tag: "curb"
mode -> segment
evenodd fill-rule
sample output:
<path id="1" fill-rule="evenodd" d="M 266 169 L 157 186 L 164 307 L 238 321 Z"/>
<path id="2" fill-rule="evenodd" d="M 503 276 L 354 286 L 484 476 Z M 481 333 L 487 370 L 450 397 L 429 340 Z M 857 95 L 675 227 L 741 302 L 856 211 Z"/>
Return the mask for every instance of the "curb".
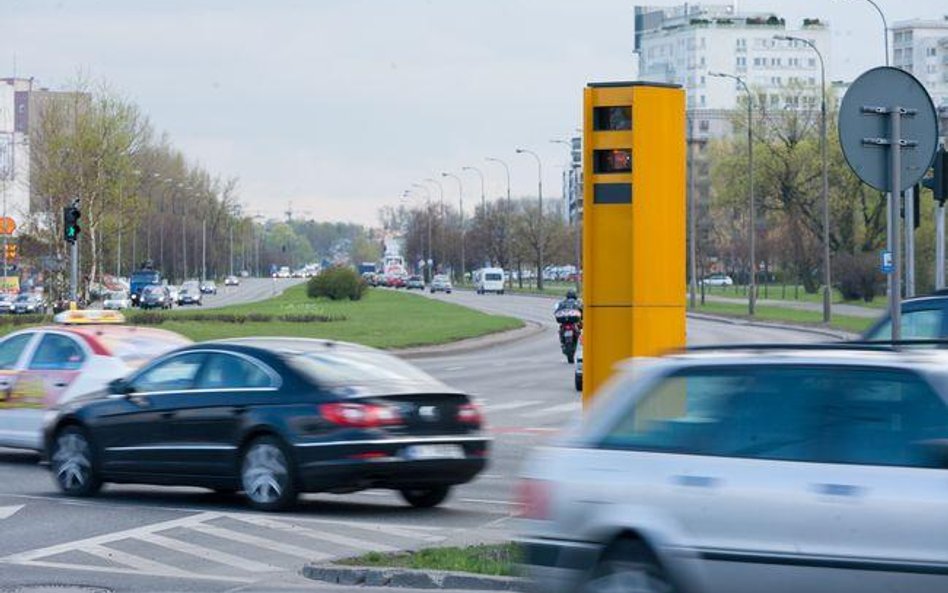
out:
<path id="1" fill-rule="evenodd" d="M 488 576 L 442 571 L 426 571 L 395 568 L 345 567 L 330 565 L 309 564 L 304 566 L 301 572 L 308 579 L 349 586 L 388 587 L 426 589 L 513 591 L 523 590 L 525 584 L 522 579 L 513 577 Z"/>
<path id="2" fill-rule="evenodd" d="M 696 319 L 733 325 L 741 325 L 777 329 L 783 329 L 796 331 L 829 337 L 841 340 L 850 340 L 858 337 L 858 335 L 838 330 L 819 328 L 803 325 L 799 325 L 787 323 L 767 322 L 752 321 L 742 318 L 738 318 L 698 313 L 688 312 L 686 317 Z"/>
<path id="3" fill-rule="evenodd" d="M 543 325 L 521 319 L 525 325 L 520 328 L 457 341 L 438 345 L 391 349 L 387 351 L 401 358 L 409 359 L 422 358 L 432 358 L 442 356 L 449 356 L 464 354 L 483 349 L 513 343 L 537 335 L 543 331 Z"/>

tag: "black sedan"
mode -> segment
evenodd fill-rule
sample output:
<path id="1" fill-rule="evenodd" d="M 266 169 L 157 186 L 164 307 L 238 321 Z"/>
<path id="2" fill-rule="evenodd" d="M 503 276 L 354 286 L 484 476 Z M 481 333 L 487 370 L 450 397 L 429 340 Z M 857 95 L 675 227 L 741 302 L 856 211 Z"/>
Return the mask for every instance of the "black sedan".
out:
<path id="1" fill-rule="evenodd" d="M 45 429 L 46 450 L 54 477 L 62 492 L 77 496 L 93 496 L 104 482 L 202 486 L 224 492 L 244 491 L 253 506 L 265 510 L 280 510 L 292 506 L 299 492 L 347 493 L 369 488 L 394 488 L 413 507 L 435 507 L 446 498 L 452 486 L 472 480 L 487 464 L 490 439 L 481 431 L 482 415 L 470 398 L 389 354 L 353 344 L 302 339 L 251 338 L 190 345 L 161 357 L 126 378 L 114 381 L 107 390 L 71 400 L 49 417 Z"/>

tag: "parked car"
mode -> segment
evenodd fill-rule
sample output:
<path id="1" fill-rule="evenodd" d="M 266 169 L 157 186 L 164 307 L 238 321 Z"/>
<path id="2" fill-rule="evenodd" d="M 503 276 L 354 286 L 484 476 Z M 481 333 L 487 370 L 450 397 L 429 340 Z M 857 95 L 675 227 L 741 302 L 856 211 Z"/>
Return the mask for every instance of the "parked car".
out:
<path id="1" fill-rule="evenodd" d="M 8 294 L 0 294 L 0 314 L 13 313 L 14 303 L 15 296 Z"/>
<path id="2" fill-rule="evenodd" d="M 406 282 L 406 289 L 418 289 L 423 291 L 425 289 L 425 285 L 424 280 L 421 276 L 413 275 L 408 278 Z"/>
<path id="3" fill-rule="evenodd" d="M 712 274 L 701 280 L 701 283 L 706 286 L 732 286 L 734 283 L 732 278 L 725 274 L 717 273 L 719 274 Z"/>
<path id="4" fill-rule="evenodd" d="M 42 429 L 44 413 L 61 403 L 88 392 L 103 388 L 109 381 L 127 374 L 151 358 L 189 343 L 189 339 L 172 332 L 155 328 L 114 325 L 123 319 L 116 312 L 68 311 L 60 314 L 57 324 L 20 330 L 7 335 L 0 342 L 0 447 L 43 450 Z"/>
<path id="5" fill-rule="evenodd" d="M 204 294 L 208 294 L 217 295 L 217 287 L 214 281 L 209 280 L 204 282 L 200 286 L 200 292 Z"/>
<path id="6" fill-rule="evenodd" d="M 45 303 L 42 296 L 28 293 L 22 293 L 14 299 L 12 312 L 16 314 L 31 314 L 44 313 L 46 308 Z"/>
<path id="7" fill-rule="evenodd" d="M 232 275 L 226 277 L 224 282 L 225 286 L 239 286 L 240 282 L 239 277 Z"/>
<path id="8" fill-rule="evenodd" d="M 597 400 L 582 425 L 570 429 L 551 446 L 537 450 L 526 463 L 520 488 L 523 507 L 522 542 L 534 589 L 551 592 L 607 590 L 610 583 L 638 583 L 636 591 L 754 591 L 762 583 L 773 592 L 948 591 L 948 571 L 941 570 L 948 555 L 948 499 L 945 495 L 945 477 L 948 472 L 948 352 L 941 350 L 900 351 L 831 345 L 809 348 L 786 346 L 681 354 L 662 359 L 630 361 Z"/>
<path id="9" fill-rule="evenodd" d="M 150 285 L 143 288 L 140 300 L 140 307 L 143 309 L 168 309 L 172 308 L 172 303 L 170 291 L 167 286 L 157 285 Z"/>
<path id="10" fill-rule="evenodd" d="M 481 412 L 466 394 L 449 387 L 391 354 L 357 345 L 319 340 L 279 338 L 251 338 L 192 345 L 163 356 L 126 378 L 112 382 L 106 390 L 64 404 L 47 425 L 46 444 L 54 478 L 64 493 L 83 497 L 95 493 L 104 481 L 200 486 L 229 492 L 242 489 L 253 506 L 267 511 L 291 507 L 299 492 L 321 491 L 345 493 L 368 488 L 396 489 L 412 507 L 433 507 L 444 501 L 453 486 L 472 480 L 486 465 L 491 439 L 481 431 Z"/>
<path id="11" fill-rule="evenodd" d="M 110 310 L 122 310 L 131 308 L 131 299 L 126 291 L 122 290 L 123 291 L 114 291 L 106 293 L 103 303 L 103 309 Z"/>
<path id="12" fill-rule="evenodd" d="M 430 292 L 435 293 L 441 291 L 450 294 L 453 288 L 450 280 L 448 276 L 439 274 L 434 276 L 430 285 Z"/>

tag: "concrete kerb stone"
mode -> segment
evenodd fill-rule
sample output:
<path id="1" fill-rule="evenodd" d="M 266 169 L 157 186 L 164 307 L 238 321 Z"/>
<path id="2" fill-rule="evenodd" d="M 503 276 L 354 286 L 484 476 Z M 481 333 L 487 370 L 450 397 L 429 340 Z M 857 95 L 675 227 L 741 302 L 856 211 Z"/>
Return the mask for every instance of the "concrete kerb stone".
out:
<path id="1" fill-rule="evenodd" d="M 790 330 L 820 335 L 841 340 L 850 340 L 858 338 L 858 335 L 847 332 L 825 328 L 819 328 L 798 324 L 754 321 L 743 318 L 738 318 L 698 313 L 688 312 L 686 316 L 696 319 L 733 325 L 743 325 L 757 327 Z"/>
<path id="2" fill-rule="evenodd" d="M 519 578 L 481 575 L 443 571 L 427 571 L 396 568 L 352 567 L 318 564 L 308 564 L 302 568 L 302 576 L 311 579 L 336 584 L 352 586 L 411 588 L 420 589 L 515 591 L 524 590 L 525 582 Z"/>
<path id="3" fill-rule="evenodd" d="M 523 320 L 524 326 L 520 328 L 439 345 L 393 349 L 387 351 L 404 359 L 427 358 L 464 354 L 511 343 L 537 335 L 543 331 L 543 326 L 533 322 Z"/>

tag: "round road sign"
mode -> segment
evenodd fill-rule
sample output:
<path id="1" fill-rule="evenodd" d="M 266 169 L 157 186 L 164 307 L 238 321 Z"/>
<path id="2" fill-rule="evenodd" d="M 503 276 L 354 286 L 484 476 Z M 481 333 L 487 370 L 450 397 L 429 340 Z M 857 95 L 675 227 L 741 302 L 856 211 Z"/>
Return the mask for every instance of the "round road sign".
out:
<path id="1" fill-rule="evenodd" d="M 909 110 L 901 119 L 901 157 L 900 191 L 911 187 L 923 177 L 934 159 L 938 134 L 935 108 L 923 85 L 911 74 L 895 67 L 877 67 L 865 72 L 854 81 L 843 98 L 839 113 L 839 137 L 843 153 L 849 165 L 860 179 L 877 190 L 888 192 L 892 190 L 890 179 L 890 154 L 888 142 L 890 138 L 890 116 L 887 111 L 897 107 Z"/>

